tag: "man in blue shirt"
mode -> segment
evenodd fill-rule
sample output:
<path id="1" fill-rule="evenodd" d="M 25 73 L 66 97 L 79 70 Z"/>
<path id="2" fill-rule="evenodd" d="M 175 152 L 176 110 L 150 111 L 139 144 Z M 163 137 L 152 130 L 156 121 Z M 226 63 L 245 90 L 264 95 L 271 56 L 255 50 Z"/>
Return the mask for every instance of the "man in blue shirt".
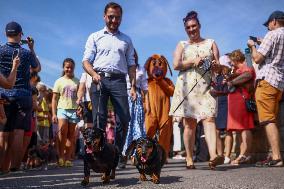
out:
<path id="1" fill-rule="evenodd" d="M 116 113 L 120 121 L 116 128 L 115 144 L 116 144 L 121 152 L 122 152 L 126 137 L 128 125 L 130 119 L 126 79 L 126 74 L 128 73 L 130 77 L 131 87 L 130 95 L 134 101 L 136 98 L 136 91 L 135 86 L 136 78 L 135 74 L 136 70 L 134 55 L 134 48 L 130 38 L 119 30 L 122 17 L 122 10 L 121 6 L 112 2 L 106 5 L 104 12 L 104 20 L 106 25 L 105 28 L 90 35 L 86 43 L 83 59 L 83 66 L 85 70 L 93 79 L 93 83 L 90 92 L 92 99 L 94 126 L 105 130 L 107 118 L 107 104 L 109 97 L 113 105 Z M 121 155 L 119 167 L 124 168 L 123 158 Z"/>
<path id="2" fill-rule="evenodd" d="M 0 73 L 6 77 L 11 73 L 13 59 L 16 55 L 20 60 L 20 64 L 17 71 L 16 83 L 12 89 L 6 89 L 0 88 L 0 94 L 7 97 L 10 103 L 5 104 L 4 108 L 7 118 L 7 122 L 4 126 L 0 127 L 0 149 L 2 158 L 0 158 L 1 170 L 3 172 L 9 172 L 11 163 L 11 171 L 19 169 L 22 159 L 23 144 L 24 132 L 30 130 L 31 122 L 32 100 L 30 82 L 29 84 L 30 75 L 30 71 L 34 71 L 39 72 L 41 69 L 40 63 L 36 57 L 34 50 L 34 40 L 28 40 L 28 45 L 30 50 L 25 49 L 20 46 L 20 42 L 23 35 L 21 26 L 15 22 L 9 22 L 6 26 L 7 43 L 0 47 Z"/>

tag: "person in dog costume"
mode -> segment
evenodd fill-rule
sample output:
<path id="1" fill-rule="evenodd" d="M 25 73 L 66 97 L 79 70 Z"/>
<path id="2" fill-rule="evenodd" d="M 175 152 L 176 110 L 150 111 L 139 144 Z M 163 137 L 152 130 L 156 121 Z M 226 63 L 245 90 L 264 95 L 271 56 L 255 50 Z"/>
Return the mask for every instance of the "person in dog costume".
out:
<path id="1" fill-rule="evenodd" d="M 148 137 L 153 138 L 158 131 L 159 139 L 159 144 L 163 147 L 166 152 L 167 156 L 168 156 L 170 148 L 170 144 L 172 133 L 172 120 L 169 116 L 170 104 L 170 97 L 173 96 L 174 90 L 174 84 L 170 79 L 165 77 L 167 73 L 167 69 L 169 69 L 172 76 L 172 72 L 168 63 L 168 62 L 164 56 L 155 54 L 148 58 L 145 64 L 145 69 L 148 75 L 148 92 L 146 98 L 145 117 L 146 133 Z"/>

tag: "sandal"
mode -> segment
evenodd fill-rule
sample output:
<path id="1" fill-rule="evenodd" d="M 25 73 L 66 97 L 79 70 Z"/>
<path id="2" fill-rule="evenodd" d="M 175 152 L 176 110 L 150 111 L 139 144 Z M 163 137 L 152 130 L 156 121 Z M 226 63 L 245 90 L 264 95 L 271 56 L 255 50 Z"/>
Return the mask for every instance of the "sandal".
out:
<path id="1" fill-rule="evenodd" d="M 212 160 L 209 161 L 209 166 L 211 170 L 214 170 L 215 169 L 217 165 L 222 165 L 224 162 L 224 157 L 222 156 L 218 156 L 220 155 L 217 156 Z"/>
<path id="2" fill-rule="evenodd" d="M 58 165 L 60 167 L 64 167 L 65 162 L 64 161 L 62 158 L 59 158 Z"/>
<path id="3" fill-rule="evenodd" d="M 67 160 L 66 162 L 65 160 L 65 165 L 63 166 L 68 167 L 73 167 L 73 163 L 71 161 Z"/>
<path id="4" fill-rule="evenodd" d="M 191 164 L 188 164 L 186 160 L 185 165 L 186 163 L 186 169 L 196 169 L 195 165 L 194 165 L 192 161 Z"/>
<path id="5" fill-rule="evenodd" d="M 186 169 L 196 169 L 195 165 L 191 164 L 193 165 L 186 165 Z"/>
<path id="6" fill-rule="evenodd" d="M 238 158 L 237 158 L 230 163 L 233 165 L 237 165 L 244 164 L 248 163 L 251 157 L 250 156 L 240 155 L 239 154 Z"/>

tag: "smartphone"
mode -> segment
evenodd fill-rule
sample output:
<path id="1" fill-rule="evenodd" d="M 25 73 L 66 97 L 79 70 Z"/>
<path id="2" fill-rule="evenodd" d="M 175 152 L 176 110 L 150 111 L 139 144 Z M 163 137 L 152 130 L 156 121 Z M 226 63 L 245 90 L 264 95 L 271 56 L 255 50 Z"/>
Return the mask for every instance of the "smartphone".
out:
<path id="1" fill-rule="evenodd" d="M 22 41 L 21 39 L 21 45 L 26 44 L 28 44 L 28 40 L 27 39 L 23 39 Z"/>
<path id="2" fill-rule="evenodd" d="M 249 39 L 253 40 L 254 42 L 258 42 L 258 41 L 257 37 L 251 36 L 249 36 Z"/>
<path id="3" fill-rule="evenodd" d="M 13 51 L 12 60 L 17 56 L 19 55 L 19 53 L 20 49 L 18 49 L 20 48 L 16 49 Z"/>
<path id="4" fill-rule="evenodd" d="M 20 42 L 21 46 L 22 45 L 28 44 L 28 42 L 33 42 L 33 38 L 30 36 L 29 35 L 26 39 L 22 39 Z"/>

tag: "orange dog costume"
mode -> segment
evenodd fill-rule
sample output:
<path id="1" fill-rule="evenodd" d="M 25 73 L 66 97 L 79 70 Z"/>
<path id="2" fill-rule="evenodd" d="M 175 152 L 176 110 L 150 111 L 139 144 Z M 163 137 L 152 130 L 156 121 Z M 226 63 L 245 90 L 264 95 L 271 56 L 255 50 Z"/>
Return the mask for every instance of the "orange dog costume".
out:
<path id="1" fill-rule="evenodd" d="M 148 137 L 154 138 L 155 135 L 158 129 L 159 133 L 159 144 L 163 147 L 166 152 L 168 157 L 170 149 L 170 145 L 172 134 L 172 120 L 169 116 L 170 104 L 170 97 L 173 96 L 174 90 L 174 84 L 170 79 L 165 77 L 168 69 L 170 70 L 171 76 L 172 74 L 168 62 L 164 56 L 160 55 L 154 54 L 146 61 L 145 65 L 145 69 L 148 75 L 148 92 L 146 98 L 146 106 L 145 117 L 146 133 Z"/>

